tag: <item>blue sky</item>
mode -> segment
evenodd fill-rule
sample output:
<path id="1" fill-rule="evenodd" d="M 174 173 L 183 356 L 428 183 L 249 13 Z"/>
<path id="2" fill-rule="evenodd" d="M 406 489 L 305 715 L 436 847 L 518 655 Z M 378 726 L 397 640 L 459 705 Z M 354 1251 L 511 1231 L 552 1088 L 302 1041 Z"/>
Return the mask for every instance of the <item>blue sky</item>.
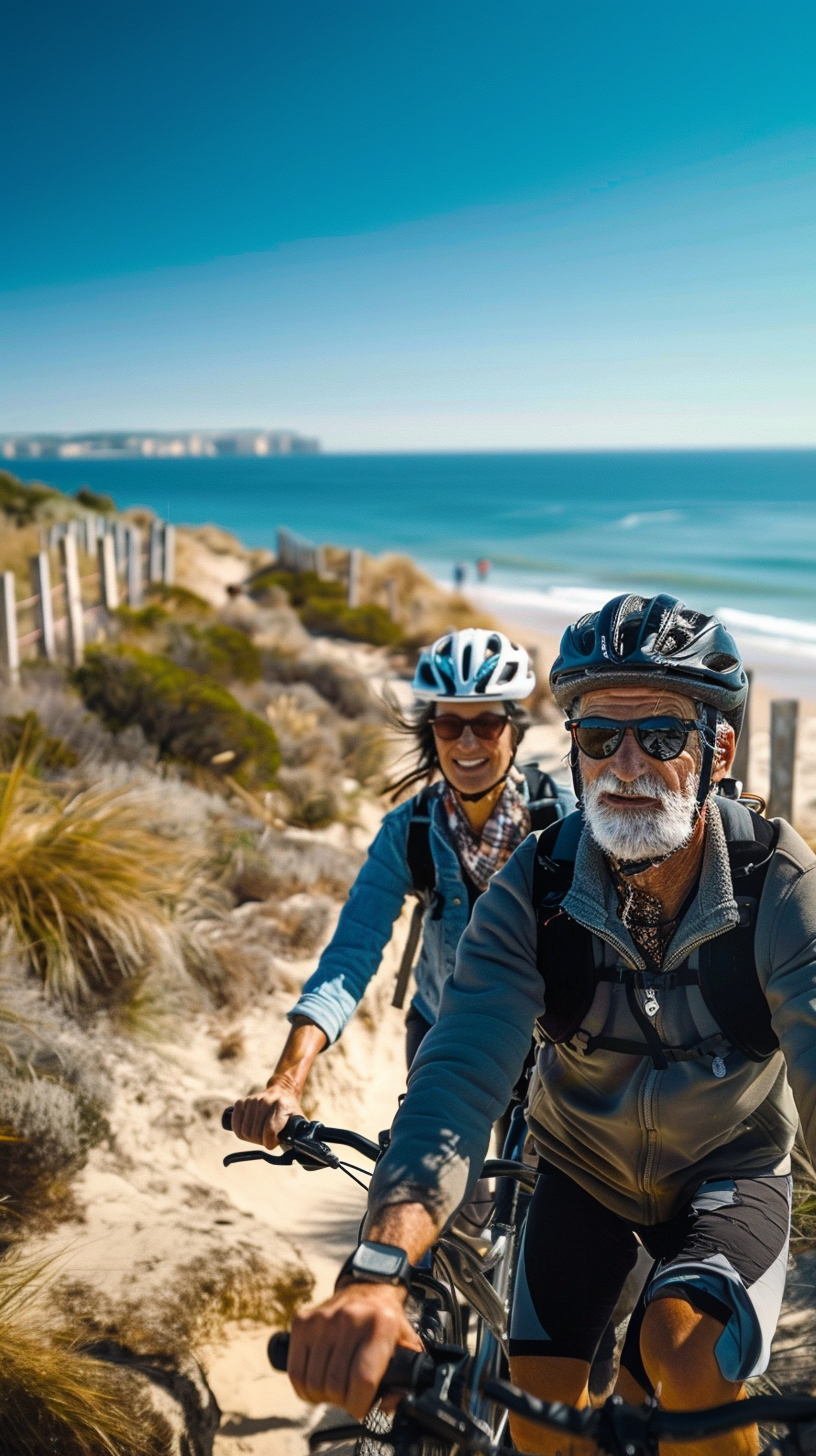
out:
<path id="1" fill-rule="evenodd" d="M 2 429 L 261 424 L 316 431 L 329 449 L 518 448 L 621 445 L 796 444 L 814 442 L 813 292 L 816 233 L 814 174 L 816 14 L 811 3 L 556 4 L 546 0 L 390 3 L 143 0 L 132 6 L 3 0 L 1 46 L 4 123 L 1 142 Z"/>

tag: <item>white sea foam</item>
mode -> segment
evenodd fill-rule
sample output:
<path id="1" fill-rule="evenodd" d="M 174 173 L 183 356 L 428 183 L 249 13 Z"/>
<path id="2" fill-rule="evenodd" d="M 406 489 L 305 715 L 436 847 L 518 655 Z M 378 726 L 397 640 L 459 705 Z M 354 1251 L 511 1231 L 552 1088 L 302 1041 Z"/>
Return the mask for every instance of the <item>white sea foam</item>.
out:
<path id="1" fill-rule="evenodd" d="M 734 636 L 744 655 L 747 664 L 754 669 L 758 680 L 773 691 L 816 700 L 816 624 L 789 618 L 731 608 L 719 608 L 718 614 Z M 532 629 L 560 634 L 569 624 L 585 613 L 595 611 L 608 600 L 626 589 L 560 585 L 540 589 L 488 583 L 469 585 L 464 589 L 474 603 L 497 617 Z"/>

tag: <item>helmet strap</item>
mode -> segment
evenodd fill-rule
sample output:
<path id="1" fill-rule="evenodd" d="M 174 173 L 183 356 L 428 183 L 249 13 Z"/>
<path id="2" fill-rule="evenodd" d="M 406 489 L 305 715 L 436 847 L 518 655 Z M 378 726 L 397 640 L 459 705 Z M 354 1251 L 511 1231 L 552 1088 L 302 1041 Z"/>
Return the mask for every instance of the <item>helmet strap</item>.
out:
<path id="1" fill-rule="evenodd" d="M 717 711 L 712 705 L 703 704 L 703 716 L 705 723 L 705 731 L 700 733 L 702 757 L 697 798 L 698 812 L 702 812 L 711 787 L 711 778 L 716 748 L 718 715 Z"/>

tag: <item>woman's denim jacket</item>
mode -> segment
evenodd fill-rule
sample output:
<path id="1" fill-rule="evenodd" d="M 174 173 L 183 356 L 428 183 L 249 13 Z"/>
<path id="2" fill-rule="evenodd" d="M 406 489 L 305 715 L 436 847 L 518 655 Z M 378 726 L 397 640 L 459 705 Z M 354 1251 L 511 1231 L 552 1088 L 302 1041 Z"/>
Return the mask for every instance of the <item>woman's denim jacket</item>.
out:
<path id="1" fill-rule="evenodd" d="M 386 815 L 340 916 L 336 931 L 288 1018 L 304 1015 L 321 1027 L 331 1043 L 339 1036 L 378 969 L 396 919 L 413 887 L 407 856 L 408 829 L 414 803 L 411 799 Z M 415 968 L 415 991 L 412 1004 L 432 1024 L 437 1018 L 443 984 L 454 966 L 457 946 L 469 919 L 469 900 L 457 854 L 448 830 L 447 818 L 441 798 L 435 794 L 430 801 L 430 847 L 436 870 L 437 891 L 424 915 L 421 953 Z"/>

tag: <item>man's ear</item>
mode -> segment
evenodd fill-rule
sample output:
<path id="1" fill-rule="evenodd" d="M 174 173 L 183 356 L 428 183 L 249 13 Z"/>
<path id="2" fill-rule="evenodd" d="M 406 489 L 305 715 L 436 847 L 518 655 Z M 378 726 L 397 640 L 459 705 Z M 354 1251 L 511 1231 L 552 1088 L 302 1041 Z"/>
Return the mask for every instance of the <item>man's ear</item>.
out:
<path id="1" fill-rule="evenodd" d="M 734 760 L 736 749 L 736 737 L 733 727 L 724 721 L 718 725 L 717 740 L 712 771 L 712 782 L 717 783 L 729 774 Z"/>

